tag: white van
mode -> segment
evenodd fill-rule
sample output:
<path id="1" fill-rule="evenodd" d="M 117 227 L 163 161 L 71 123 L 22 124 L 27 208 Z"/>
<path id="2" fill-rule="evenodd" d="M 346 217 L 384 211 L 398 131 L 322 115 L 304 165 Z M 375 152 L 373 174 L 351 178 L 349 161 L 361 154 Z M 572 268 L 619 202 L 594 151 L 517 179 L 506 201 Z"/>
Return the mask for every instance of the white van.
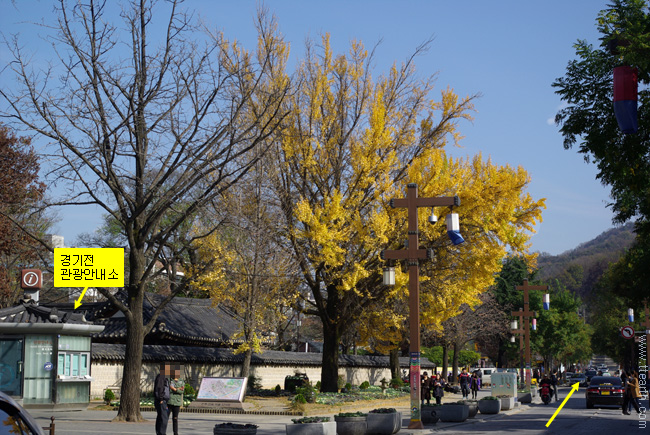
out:
<path id="1" fill-rule="evenodd" d="M 481 386 L 487 386 L 491 385 L 491 374 L 496 371 L 496 368 L 492 367 L 487 367 L 481 368 L 477 367 L 471 369 L 471 373 L 472 373 L 478 370 L 481 374 L 480 373 L 481 381 Z"/>

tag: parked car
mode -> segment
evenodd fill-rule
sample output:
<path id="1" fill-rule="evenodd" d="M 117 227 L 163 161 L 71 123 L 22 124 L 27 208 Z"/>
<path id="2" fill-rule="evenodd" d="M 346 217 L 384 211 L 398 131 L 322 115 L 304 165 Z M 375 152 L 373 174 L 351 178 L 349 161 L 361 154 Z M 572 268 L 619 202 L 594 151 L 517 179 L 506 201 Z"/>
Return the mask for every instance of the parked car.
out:
<path id="1" fill-rule="evenodd" d="M 0 392 L 0 432 L 10 434 L 22 434 L 45 435 L 41 427 L 31 415 L 12 398 L 3 392 Z"/>
<path id="2" fill-rule="evenodd" d="M 620 378 L 612 376 L 596 376 L 591 379 L 588 387 L 585 393 L 586 403 L 586 408 L 590 409 L 597 405 L 623 406 L 623 394 L 624 392 L 621 380 Z"/>
<path id="3" fill-rule="evenodd" d="M 585 374 L 579 373 L 574 373 L 569 379 L 568 385 L 572 385 L 576 383 L 576 382 L 579 383 L 579 386 L 586 386 L 590 383 L 587 379 Z"/>

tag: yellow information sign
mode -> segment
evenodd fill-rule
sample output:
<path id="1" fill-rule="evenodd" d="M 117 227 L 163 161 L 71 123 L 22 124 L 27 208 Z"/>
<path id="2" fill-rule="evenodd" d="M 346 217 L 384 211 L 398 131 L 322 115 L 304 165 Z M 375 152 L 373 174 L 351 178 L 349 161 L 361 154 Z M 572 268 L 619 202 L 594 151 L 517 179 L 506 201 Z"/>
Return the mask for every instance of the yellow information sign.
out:
<path id="1" fill-rule="evenodd" d="M 75 308 L 81 305 L 81 301 L 88 287 L 124 287 L 124 248 L 54 248 L 54 287 L 85 287 L 80 297 L 75 303 Z"/>

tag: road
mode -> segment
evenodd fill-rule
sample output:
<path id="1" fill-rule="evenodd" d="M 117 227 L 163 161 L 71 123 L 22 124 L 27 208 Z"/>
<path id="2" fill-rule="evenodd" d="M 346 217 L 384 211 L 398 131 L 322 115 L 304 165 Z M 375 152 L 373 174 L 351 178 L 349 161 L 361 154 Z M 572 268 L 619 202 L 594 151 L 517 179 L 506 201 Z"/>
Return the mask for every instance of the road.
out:
<path id="1" fill-rule="evenodd" d="M 511 433 L 528 435 L 543 434 L 595 434 L 599 435 L 618 434 L 650 434 L 650 424 L 643 429 L 639 424 L 645 422 L 632 409 L 632 415 L 623 415 L 621 409 L 611 407 L 605 408 L 585 409 L 584 387 L 573 394 L 548 428 L 545 426 L 570 389 L 562 387 L 559 392 L 560 401 L 554 402 L 546 406 L 542 404 L 533 404 L 524 411 L 505 416 L 498 416 L 493 419 L 481 419 L 479 414 L 476 421 L 437 431 L 447 434 L 476 434 Z M 644 406 L 648 407 L 648 403 L 644 400 Z"/>
<path id="2" fill-rule="evenodd" d="M 598 435 L 621 434 L 650 434 L 650 424 L 644 429 L 640 427 L 640 419 L 633 410 L 630 416 L 623 415 L 620 408 L 598 408 L 589 410 L 585 408 L 584 388 L 573 394 L 549 427 L 544 427 L 570 389 L 562 386 L 559 390 L 560 401 L 552 403 L 546 406 L 542 404 L 523 405 L 519 409 L 508 411 L 492 416 L 479 415 L 463 423 L 439 423 L 422 430 L 407 430 L 408 419 L 404 419 L 400 435 L 413 435 L 437 433 L 450 434 L 491 434 L 502 433 L 532 435 L 537 434 L 583 434 Z M 117 414 L 111 411 L 90 411 L 72 412 L 56 411 L 56 435 L 113 435 L 118 434 L 137 435 L 154 433 L 155 412 L 144 412 L 143 416 L 150 421 L 143 423 L 112 423 L 111 419 Z M 285 425 L 291 422 L 291 417 L 282 415 L 264 415 L 210 414 L 181 413 L 179 419 L 179 432 L 184 435 L 211 434 L 214 424 L 227 421 L 239 423 L 253 423 L 259 425 L 258 435 L 281 435 L 285 433 Z M 31 412 L 43 426 L 47 425 L 52 412 L 32 410 Z M 649 409 L 647 400 L 641 404 Z M 172 433 L 170 420 L 168 434 Z M 487 390 L 482 394 L 489 394 Z"/>

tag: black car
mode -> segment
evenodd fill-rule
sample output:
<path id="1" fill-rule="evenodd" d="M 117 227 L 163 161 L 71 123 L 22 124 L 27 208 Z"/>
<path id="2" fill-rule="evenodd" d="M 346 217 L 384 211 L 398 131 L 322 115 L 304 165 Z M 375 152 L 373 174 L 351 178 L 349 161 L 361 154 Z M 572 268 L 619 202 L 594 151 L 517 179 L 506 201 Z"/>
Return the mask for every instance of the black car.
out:
<path id="1" fill-rule="evenodd" d="M 598 376 L 598 374 L 597 370 L 586 370 L 585 373 L 585 375 L 587 379 L 587 381 L 590 381 L 592 377 L 597 376 Z"/>
<path id="2" fill-rule="evenodd" d="M 611 376 L 593 376 L 585 393 L 586 401 L 586 408 L 590 409 L 597 405 L 601 405 L 622 406 L 624 389 L 620 378 Z"/>
<path id="3" fill-rule="evenodd" d="M 0 392 L 0 433 L 44 435 L 44 433 L 40 426 L 33 417 L 12 398 L 3 392 Z M 1 432 L 5 430 L 8 432 Z"/>

